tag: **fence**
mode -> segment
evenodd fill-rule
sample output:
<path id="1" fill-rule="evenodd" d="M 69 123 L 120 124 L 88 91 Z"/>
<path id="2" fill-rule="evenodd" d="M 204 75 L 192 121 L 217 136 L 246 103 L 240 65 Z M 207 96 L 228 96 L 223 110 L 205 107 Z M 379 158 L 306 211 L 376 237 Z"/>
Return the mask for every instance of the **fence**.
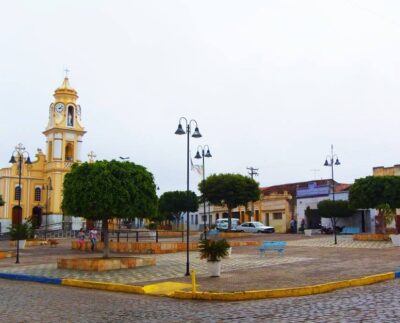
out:
<path id="1" fill-rule="evenodd" d="M 111 230 L 109 233 L 109 239 L 116 239 L 117 242 L 124 241 L 128 242 L 131 241 L 139 242 L 140 241 L 147 241 L 149 240 L 157 242 L 162 239 L 180 238 L 184 243 L 185 231 L 161 231 L 157 230 L 153 231 L 128 230 L 127 230 Z"/>

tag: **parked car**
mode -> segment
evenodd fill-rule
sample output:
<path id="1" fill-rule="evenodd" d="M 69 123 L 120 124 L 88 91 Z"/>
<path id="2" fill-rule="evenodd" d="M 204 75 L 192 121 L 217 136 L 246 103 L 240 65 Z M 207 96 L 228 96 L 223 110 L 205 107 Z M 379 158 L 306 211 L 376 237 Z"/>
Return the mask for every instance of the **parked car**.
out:
<path id="1" fill-rule="evenodd" d="M 245 222 L 240 225 L 237 226 L 236 231 L 241 232 L 260 233 L 274 233 L 275 231 L 274 227 L 269 226 L 265 226 L 263 223 L 254 221 L 250 221 L 252 222 Z"/>
<path id="2" fill-rule="evenodd" d="M 216 229 L 220 231 L 224 231 L 228 230 L 229 223 L 229 219 L 227 218 L 216 219 Z M 239 223 L 239 219 L 235 218 L 232 218 L 231 221 L 231 230 L 237 230 L 237 227 Z"/>

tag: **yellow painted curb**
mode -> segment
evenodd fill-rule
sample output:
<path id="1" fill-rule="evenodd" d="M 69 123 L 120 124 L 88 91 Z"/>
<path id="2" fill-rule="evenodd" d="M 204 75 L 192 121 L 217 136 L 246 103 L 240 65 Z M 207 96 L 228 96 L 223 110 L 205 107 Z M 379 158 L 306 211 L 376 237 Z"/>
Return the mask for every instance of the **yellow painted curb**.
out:
<path id="1" fill-rule="evenodd" d="M 167 296 L 171 295 L 175 292 L 180 290 L 187 289 L 191 290 L 192 286 L 192 285 L 187 283 L 171 282 L 161 282 L 163 283 L 159 283 L 146 285 L 143 288 L 145 294 L 160 295 L 167 295 Z"/>
<path id="2" fill-rule="evenodd" d="M 177 291 L 170 296 L 174 298 L 185 299 L 213 300 L 224 301 L 234 301 L 249 300 L 270 298 L 293 297 L 311 295 L 329 292 L 339 289 L 349 287 L 362 286 L 393 279 L 395 278 L 395 272 L 386 273 L 342 281 L 331 282 L 323 284 L 301 287 L 280 289 L 268 290 L 260 290 L 236 292 L 197 292 L 193 293 L 191 292 Z"/>
<path id="3" fill-rule="evenodd" d="M 71 279 L 62 279 L 61 285 L 86 288 L 105 290 L 110 291 L 121 292 L 141 294 L 145 294 L 142 286 L 127 285 L 123 284 L 111 283 L 92 281 L 88 281 Z"/>

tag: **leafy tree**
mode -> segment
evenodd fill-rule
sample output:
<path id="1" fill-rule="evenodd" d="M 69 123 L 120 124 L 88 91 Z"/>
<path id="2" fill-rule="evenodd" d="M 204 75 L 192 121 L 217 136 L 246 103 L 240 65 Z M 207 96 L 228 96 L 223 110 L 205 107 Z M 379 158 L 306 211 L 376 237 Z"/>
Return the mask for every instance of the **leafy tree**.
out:
<path id="1" fill-rule="evenodd" d="M 163 219 L 171 220 L 175 217 L 178 221 L 179 226 L 179 219 L 181 212 L 194 212 L 198 210 L 198 198 L 194 192 L 189 191 L 189 196 L 186 191 L 170 191 L 164 193 L 160 196 L 159 203 L 159 210 L 160 218 Z"/>
<path id="2" fill-rule="evenodd" d="M 153 175 L 147 171 L 145 167 L 129 162 L 121 162 L 113 160 L 111 161 L 97 161 L 93 163 L 74 164 L 70 173 L 66 174 L 64 181 L 64 186 L 62 208 L 66 214 L 81 217 L 92 220 L 101 220 L 104 239 L 104 251 L 103 258 L 109 258 L 108 220 L 113 218 L 132 219 L 138 217 L 151 217 L 156 213 L 157 203 L 156 186 L 154 182 Z"/>
<path id="3" fill-rule="evenodd" d="M 382 231 L 386 232 L 386 226 L 392 222 L 396 214 L 395 209 L 400 207 L 400 176 L 368 176 L 368 177 L 357 179 L 350 189 L 349 200 L 352 207 L 363 209 L 373 208 L 378 210 L 378 214 L 377 218 Z"/>
<path id="4" fill-rule="evenodd" d="M 199 189 L 205 199 L 211 202 L 212 204 L 227 207 L 229 215 L 229 221 L 228 230 L 231 230 L 232 209 L 240 205 L 247 205 L 248 202 L 259 200 L 260 196 L 259 184 L 251 178 L 238 174 L 231 174 L 215 174 L 210 176 L 199 184 Z"/>
<path id="5" fill-rule="evenodd" d="M 355 210 L 349 206 L 349 201 L 338 200 L 334 201 L 330 200 L 323 200 L 317 204 L 318 209 L 318 213 L 321 217 L 326 218 L 331 218 L 334 234 L 334 243 L 337 244 L 337 239 L 336 224 L 338 218 L 342 218 L 351 217 L 355 212 Z"/>
<path id="6" fill-rule="evenodd" d="M 311 209 L 310 206 L 308 206 L 305 211 L 305 215 L 307 219 L 307 228 L 310 229 L 316 229 L 320 228 L 321 222 L 321 217 L 318 212 L 318 209 Z"/>
<path id="7" fill-rule="evenodd" d="M 3 199 L 1 193 L 0 195 L 0 206 L 3 206 L 5 203 Z"/>

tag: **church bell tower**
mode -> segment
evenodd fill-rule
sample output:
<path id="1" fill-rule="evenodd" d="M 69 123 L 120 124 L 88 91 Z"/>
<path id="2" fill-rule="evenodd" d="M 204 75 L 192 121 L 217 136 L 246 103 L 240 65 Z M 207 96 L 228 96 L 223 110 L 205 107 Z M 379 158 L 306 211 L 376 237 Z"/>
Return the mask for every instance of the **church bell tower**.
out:
<path id="1" fill-rule="evenodd" d="M 81 121 L 81 107 L 77 102 L 78 96 L 76 90 L 70 86 L 68 77 L 66 76 L 61 86 L 55 90 L 53 103 L 51 103 L 49 110 L 49 119 L 47 127 L 43 133 L 46 137 L 47 153 L 47 161 L 45 169 L 45 182 L 50 189 L 47 193 L 51 193 L 47 209 L 48 224 L 62 222 L 62 212 L 61 208 L 62 196 L 62 187 L 65 174 L 69 172 L 73 163 L 77 162 L 81 162 L 82 138 L 86 132 L 83 127 Z"/>

